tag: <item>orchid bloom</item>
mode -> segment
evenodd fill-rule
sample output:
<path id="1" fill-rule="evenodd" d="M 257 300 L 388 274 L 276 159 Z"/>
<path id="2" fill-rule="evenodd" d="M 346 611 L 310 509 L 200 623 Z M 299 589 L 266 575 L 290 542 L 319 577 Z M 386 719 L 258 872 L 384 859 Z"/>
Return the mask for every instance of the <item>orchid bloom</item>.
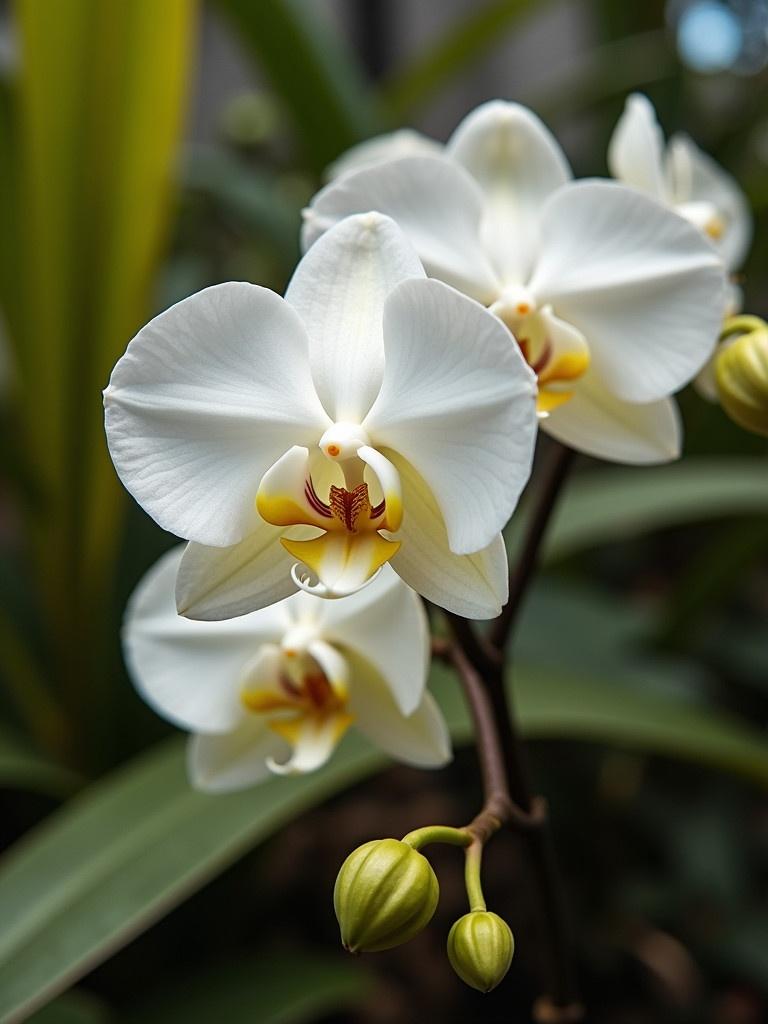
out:
<path id="1" fill-rule="evenodd" d="M 609 145 L 608 160 L 610 171 L 616 179 L 651 196 L 688 220 L 712 241 L 728 271 L 737 271 L 746 256 L 752 233 L 751 215 L 745 195 L 735 180 L 685 134 L 676 134 L 666 144 L 652 104 L 643 94 L 633 94 L 627 100 L 624 111 L 616 126 Z"/>
<path id="2" fill-rule="evenodd" d="M 139 693 L 160 715 L 192 733 L 188 748 L 188 771 L 194 787 L 219 793 L 257 783 L 272 774 L 308 773 L 324 764 L 352 724 L 393 758 L 415 765 L 435 768 L 450 761 L 450 740 L 441 712 L 425 688 L 429 657 L 429 631 L 422 603 L 388 566 L 367 589 L 333 603 L 301 592 L 258 612 L 223 622 L 195 622 L 177 615 L 174 599 L 174 582 L 183 552 L 178 547 L 162 557 L 139 584 L 128 606 L 123 634 L 126 661 Z"/>
<path id="3" fill-rule="evenodd" d="M 710 239 L 729 273 L 736 271 L 745 259 L 752 235 L 752 223 L 747 199 L 736 181 L 689 138 L 681 134 L 673 136 L 666 145 L 652 105 L 644 95 L 635 94 L 629 97 L 612 136 L 608 153 L 609 167 L 615 178 L 652 196 L 687 219 Z M 696 389 L 710 401 L 718 401 L 713 356 L 695 378 Z M 731 284 L 726 293 L 724 316 L 734 315 L 741 308 L 741 292 L 737 285 Z"/>
<path id="4" fill-rule="evenodd" d="M 192 618 L 219 619 L 244 614 L 280 600 L 299 588 L 326 597 L 343 597 L 363 587 L 388 560 L 408 584 L 434 602 L 468 617 L 492 617 L 506 600 L 507 565 L 501 532 L 529 475 L 536 430 L 535 379 L 499 322 L 480 305 L 440 282 L 428 280 L 412 247 L 391 219 L 371 212 L 339 223 L 299 264 L 284 297 L 246 282 L 210 287 L 163 312 L 138 333 L 115 368 L 105 395 L 106 427 L 112 459 L 127 489 L 162 527 L 190 541 L 177 579 L 178 610 Z"/>
<path id="5" fill-rule="evenodd" d="M 538 118 L 517 104 L 494 101 L 478 108 L 459 125 L 441 155 L 410 155 L 347 171 L 323 189 L 305 212 L 304 245 L 310 246 L 341 217 L 373 208 L 393 217 L 409 236 L 430 275 L 447 282 L 488 307 L 509 327 L 539 382 L 538 406 L 544 430 L 568 445 L 599 457 L 633 463 L 665 462 L 680 455 L 680 419 L 671 394 L 689 381 L 710 355 L 720 326 L 725 282 L 722 266 L 713 248 L 692 225 L 646 195 L 609 181 L 570 182 L 571 172 L 558 143 Z"/>

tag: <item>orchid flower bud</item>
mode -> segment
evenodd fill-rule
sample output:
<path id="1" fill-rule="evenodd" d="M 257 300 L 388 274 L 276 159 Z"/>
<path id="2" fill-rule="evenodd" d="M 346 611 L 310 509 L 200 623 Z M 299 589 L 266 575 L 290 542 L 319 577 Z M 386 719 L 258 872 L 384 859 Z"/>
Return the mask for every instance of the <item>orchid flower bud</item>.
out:
<path id="1" fill-rule="evenodd" d="M 334 905 L 344 947 L 352 953 L 381 951 L 402 944 L 417 935 L 432 918 L 438 902 L 439 886 L 435 873 L 426 858 L 411 846 L 399 840 L 388 838 L 366 843 L 352 852 L 341 867 L 334 889 Z"/>
<path id="2" fill-rule="evenodd" d="M 718 394 L 721 404 L 732 420 L 745 429 L 763 436 L 768 436 L 768 325 L 756 317 L 740 318 L 750 328 L 727 345 L 723 345 L 716 359 L 715 370 Z"/>
<path id="3" fill-rule="evenodd" d="M 449 934 L 447 945 L 448 956 L 452 966 L 461 979 L 468 985 L 484 993 L 490 992 L 502 981 L 510 966 L 514 951 L 514 940 L 512 932 L 504 920 L 494 913 L 477 909 L 465 915 L 455 922 Z"/>

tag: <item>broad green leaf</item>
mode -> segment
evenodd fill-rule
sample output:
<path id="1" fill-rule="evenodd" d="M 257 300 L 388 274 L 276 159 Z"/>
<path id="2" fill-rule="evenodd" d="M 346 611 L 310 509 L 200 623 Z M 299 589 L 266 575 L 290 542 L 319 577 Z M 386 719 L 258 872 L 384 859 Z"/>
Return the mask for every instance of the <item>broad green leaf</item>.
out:
<path id="1" fill-rule="evenodd" d="M 545 4 L 541 1 L 535 4 L 532 0 L 486 0 L 468 15 L 449 27 L 441 38 L 423 54 L 419 54 L 404 68 L 395 72 L 383 89 L 382 101 L 394 124 L 411 117 L 460 72 L 499 42 L 517 21 L 529 13 L 539 13 Z"/>
<path id="2" fill-rule="evenodd" d="M 273 780 L 244 793 L 218 797 L 195 793 L 186 783 L 182 740 L 168 741 L 92 787 L 19 842 L 0 863 L 0 919 L 5 923 L 0 939 L 0 1020 L 16 1021 L 70 985 L 149 926 L 245 852 L 306 809 L 384 765 L 384 759 L 356 737 L 348 737 L 325 770 L 306 777 Z M 515 697 L 526 736 L 537 738 L 574 738 L 693 760 L 735 772 L 768 787 L 768 743 L 745 725 L 691 701 L 659 695 L 613 679 L 583 678 L 564 672 L 520 667 L 515 672 Z M 451 672 L 436 665 L 433 683 L 458 743 L 469 738 L 468 719 Z"/>
<path id="3" fill-rule="evenodd" d="M 281 956 L 268 951 L 250 960 L 217 966 L 158 993 L 151 993 L 136 1006 L 121 1015 L 120 1024 L 208 1024 L 217 1019 L 230 1024 L 308 1024 L 333 1011 L 352 1006 L 363 996 L 368 986 L 368 979 L 358 963 L 352 963 L 348 957 L 312 956 L 290 953 Z"/>
<path id="4" fill-rule="evenodd" d="M 381 129 L 364 76 L 353 57 L 310 0 L 219 0 L 220 8 L 237 31 L 241 42 L 253 56 L 293 117 L 297 138 L 314 170 L 319 172 L 344 150 Z"/>
<path id="5" fill-rule="evenodd" d="M 687 523 L 768 511 L 768 462 L 763 458 L 736 458 L 729 459 L 691 459 L 664 467 L 615 469 L 585 472 L 569 482 L 545 540 L 545 558 L 552 561 L 583 549 L 615 542 L 659 529 Z M 513 520 L 512 535 L 519 538 L 520 525 L 525 518 L 524 514 Z"/>

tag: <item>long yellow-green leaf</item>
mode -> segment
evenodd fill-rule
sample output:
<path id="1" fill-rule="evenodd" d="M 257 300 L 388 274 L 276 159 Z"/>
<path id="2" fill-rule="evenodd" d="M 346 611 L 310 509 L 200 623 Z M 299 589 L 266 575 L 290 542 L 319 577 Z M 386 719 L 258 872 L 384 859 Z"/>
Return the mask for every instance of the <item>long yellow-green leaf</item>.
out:
<path id="1" fill-rule="evenodd" d="M 307 808 L 380 767 L 385 759 L 354 736 L 348 738 L 326 768 L 306 777 L 276 778 L 240 795 L 208 796 L 192 791 L 186 782 L 183 745 L 178 739 L 166 743 L 93 786 L 21 841 L 0 863 L 0 1021 L 17 1022 L 104 960 L 254 845 Z M 768 786 L 768 745 L 764 737 L 739 721 L 700 704 L 639 689 L 616 679 L 581 678 L 550 670 L 522 668 L 516 670 L 515 695 L 526 736 L 572 738 L 634 748 L 725 768 Z M 432 680 L 457 742 L 468 739 L 469 723 L 454 681 L 445 668 L 436 665 Z M 316 881 L 332 887 L 331 878 Z"/>
<path id="2" fill-rule="evenodd" d="M 100 392 L 112 364 L 150 311 L 152 282 L 167 228 L 174 160 L 182 121 L 197 7 L 196 0 L 85 0 L 16 0 L 21 49 L 18 122 L 23 188 L 21 271 L 23 288 L 22 407 L 28 454 L 38 473 L 42 496 L 36 532 L 39 573 L 59 649 L 65 679 L 87 675 L 78 654 L 100 630 L 93 619 L 104 602 L 100 578 L 118 534 L 118 486 L 104 448 Z"/>

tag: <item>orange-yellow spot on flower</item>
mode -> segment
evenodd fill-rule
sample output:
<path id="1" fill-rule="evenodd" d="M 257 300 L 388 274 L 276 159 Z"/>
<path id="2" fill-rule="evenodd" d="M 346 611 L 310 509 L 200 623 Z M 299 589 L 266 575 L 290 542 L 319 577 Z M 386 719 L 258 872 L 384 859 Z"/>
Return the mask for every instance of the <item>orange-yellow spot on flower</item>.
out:
<path id="1" fill-rule="evenodd" d="M 326 448 L 327 454 L 331 457 L 338 457 L 341 450 L 339 446 L 335 444 L 329 444 Z"/>
<path id="2" fill-rule="evenodd" d="M 705 226 L 705 233 L 714 240 L 719 240 L 722 236 L 725 230 L 725 224 L 722 218 L 718 216 L 714 216 L 708 220 Z"/>
<path id="3" fill-rule="evenodd" d="M 519 302 L 516 306 L 516 312 L 521 316 L 528 315 L 531 311 L 531 307 L 528 303 L 524 302 Z"/>

